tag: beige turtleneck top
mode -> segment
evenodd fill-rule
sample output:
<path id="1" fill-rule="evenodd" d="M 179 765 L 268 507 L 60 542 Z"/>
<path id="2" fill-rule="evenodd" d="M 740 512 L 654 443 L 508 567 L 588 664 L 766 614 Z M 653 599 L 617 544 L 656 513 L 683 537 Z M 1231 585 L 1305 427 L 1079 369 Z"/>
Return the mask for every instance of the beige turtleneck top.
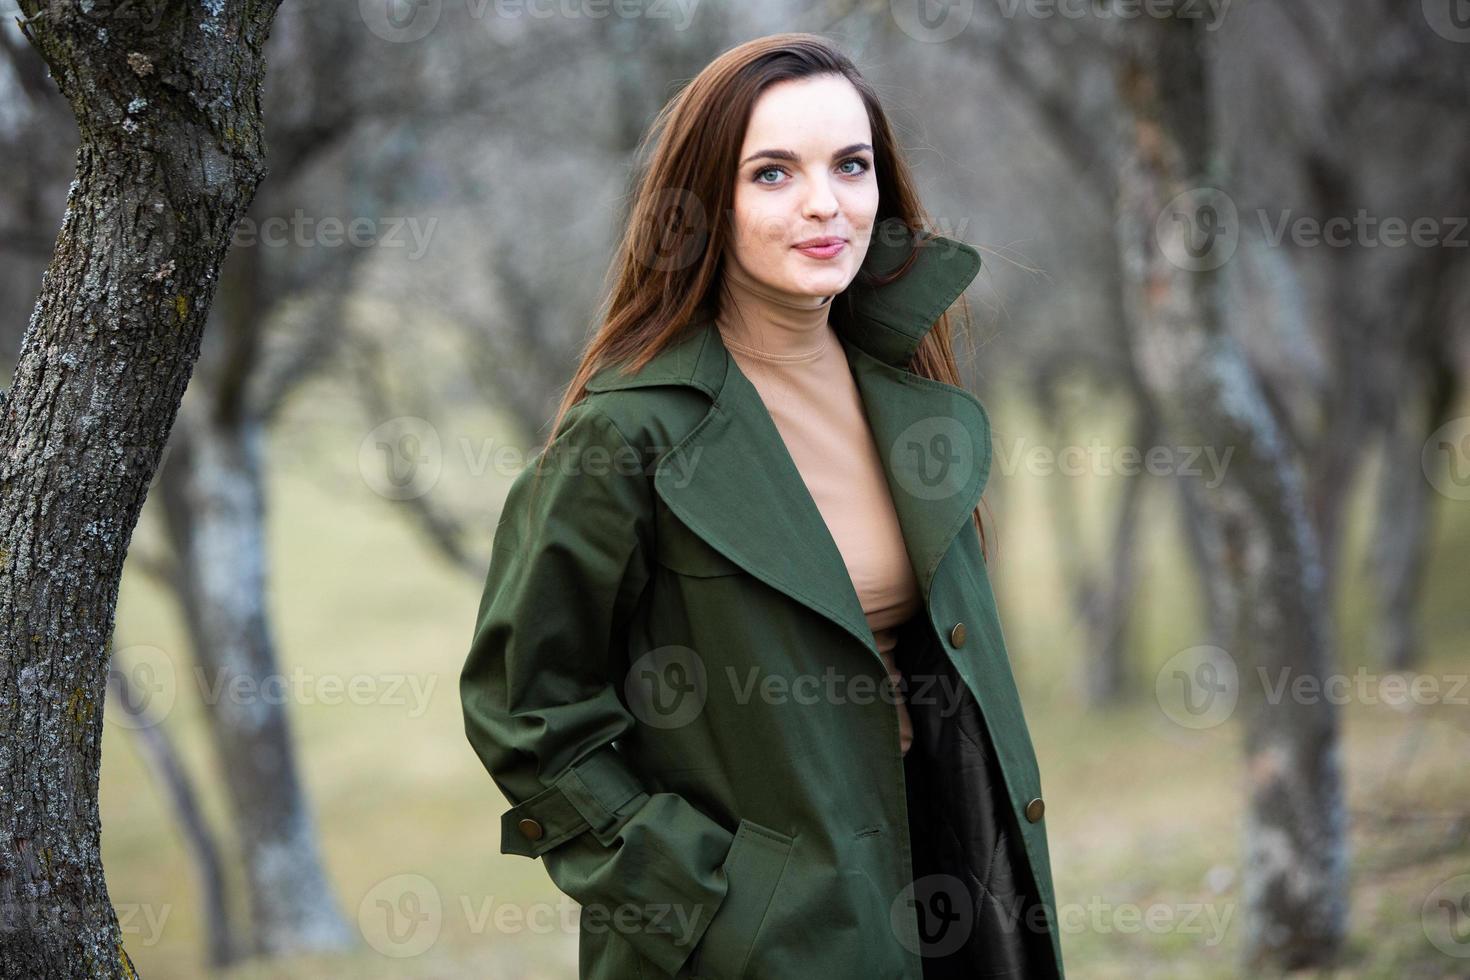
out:
<path id="1" fill-rule="evenodd" d="M 846 355 L 827 317 L 832 297 L 796 296 L 775 290 L 754 279 L 731 258 L 725 271 L 716 323 L 728 352 L 759 394 L 843 558 L 881 656 L 893 681 L 899 716 L 901 753 L 906 753 L 912 741 L 912 725 L 898 686 L 901 676 L 892 656 L 898 626 L 920 610 L 920 595 L 883 468 Z"/>

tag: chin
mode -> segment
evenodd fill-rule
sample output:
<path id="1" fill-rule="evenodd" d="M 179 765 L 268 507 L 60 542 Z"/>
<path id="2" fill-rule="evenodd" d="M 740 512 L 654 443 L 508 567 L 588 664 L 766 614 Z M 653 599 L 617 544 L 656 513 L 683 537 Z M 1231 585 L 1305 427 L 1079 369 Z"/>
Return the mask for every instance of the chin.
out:
<path id="1" fill-rule="evenodd" d="M 792 277 L 790 289 L 794 292 L 819 297 L 833 295 L 845 289 L 852 279 L 852 270 L 833 268 L 816 272 L 805 270 L 803 275 Z"/>

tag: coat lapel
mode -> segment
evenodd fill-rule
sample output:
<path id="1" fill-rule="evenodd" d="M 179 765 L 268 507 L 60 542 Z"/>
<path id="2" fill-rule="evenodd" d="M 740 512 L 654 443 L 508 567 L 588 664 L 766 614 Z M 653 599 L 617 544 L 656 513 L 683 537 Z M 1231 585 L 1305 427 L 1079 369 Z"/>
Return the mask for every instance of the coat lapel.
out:
<path id="1" fill-rule="evenodd" d="M 655 489 L 671 510 L 702 538 L 753 575 L 837 623 L 867 644 L 873 641 L 840 552 L 758 392 L 730 358 L 712 321 L 700 326 L 705 338 L 701 354 L 711 375 L 723 379 L 707 419 L 669 455 L 655 477 Z"/>
<path id="2" fill-rule="evenodd" d="M 979 401 L 964 389 L 925 379 L 872 357 L 853 345 L 847 345 L 848 356 L 885 469 L 889 489 L 903 531 L 906 548 L 927 608 L 937 568 L 955 536 L 969 523 L 987 480 L 992 456 L 989 419 Z"/>
<path id="3" fill-rule="evenodd" d="M 602 369 L 588 382 L 587 391 L 681 383 L 703 390 L 713 401 L 703 421 L 661 459 L 655 478 L 656 491 L 669 508 L 702 539 L 754 576 L 841 626 L 876 654 L 876 647 L 843 558 L 760 396 L 729 355 L 712 319 L 705 317 L 635 374 L 623 377 L 616 365 Z M 936 568 L 956 533 L 967 523 L 983 489 L 990 465 L 989 424 L 979 400 L 960 388 L 920 377 L 905 369 L 911 355 L 939 315 L 963 292 L 980 268 L 979 254 L 969 245 L 931 235 L 904 278 L 885 286 L 851 285 L 834 303 L 831 318 L 851 367 L 880 454 L 909 555 L 927 607 Z M 889 272 L 912 248 L 906 241 L 894 244 L 875 230 L 863 269 Z"/>

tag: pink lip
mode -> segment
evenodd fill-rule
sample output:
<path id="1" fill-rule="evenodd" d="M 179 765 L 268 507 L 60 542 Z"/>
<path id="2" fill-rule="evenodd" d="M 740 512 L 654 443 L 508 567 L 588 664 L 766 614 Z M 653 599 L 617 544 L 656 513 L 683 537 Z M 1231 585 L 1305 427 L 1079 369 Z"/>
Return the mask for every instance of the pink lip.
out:
<path id="1" fill-rule="evenodd" d="M 840 253 L 847 243 L 845 239 L 827 236 L 808 240 L 793 247 L 811 257 L 822 259 L 830 258 Z"/>

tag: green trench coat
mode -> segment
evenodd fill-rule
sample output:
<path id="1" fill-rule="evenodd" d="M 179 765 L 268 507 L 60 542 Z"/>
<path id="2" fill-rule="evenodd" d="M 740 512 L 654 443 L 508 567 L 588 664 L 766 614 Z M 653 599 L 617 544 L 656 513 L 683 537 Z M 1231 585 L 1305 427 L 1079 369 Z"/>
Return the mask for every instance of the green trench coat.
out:
<path id="1" fill-rule="evenodd" d="M 977 274 L 981 260 L 971 245 L 928 235 L 905 277 L 882 288 L 851 284 L 831 311 L 882 458 L 924 604 L 894 648 L 917 741 L 902 755 L 894 693 L 843 560 L 759 396 L 729 356 L 712 321 L 703 317 L 634 376 L 609 366 L 596 374 L 552 441 L 534 497 L 529 466 L 513 483 L 503 509 L 460 691 L 471 745 L 512 807 L 501 816 L 500 852 L 541 859 L 557 887 L 580 904 L 580 978 L 775 978 L 1063 977 L 1039 773 L 972 518 L 991 466 L 988 414 L 970 392 L 909 373 L 905 366 L 920 339 Z M 889 270 L 914 246 L 884 243 L 875 232 L 864 267 Z"/>

